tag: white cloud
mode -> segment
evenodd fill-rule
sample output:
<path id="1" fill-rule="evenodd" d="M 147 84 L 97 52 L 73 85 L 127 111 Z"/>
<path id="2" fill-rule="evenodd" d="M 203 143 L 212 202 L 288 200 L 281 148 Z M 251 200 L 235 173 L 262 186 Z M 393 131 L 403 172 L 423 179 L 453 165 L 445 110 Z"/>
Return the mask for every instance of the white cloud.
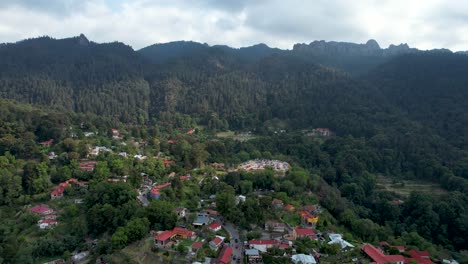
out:
<path id="1" fill-rule="evenodd" d="M 384 48 L 392 43 L 406 42 L 411 46 L 425 49 L 446 47 L 456 50 L 467 50 L 468 32 L 468 3 L 454 0 L 443 1 L 439 0 L 363 0 L 359 1 L 335 0 L 299 1 L 265 0 L 250 1 L 244 0 L 228 0 L 224 1 L 204 0 L 200 1 L 168 0 L 153 1 L 145 0 L 97 0 L 93 1 L 63 0 L 29 0 L 11 1 L 5 0 L 0 3 L 0 42 L 12 42 L 27 38 L 46 35 L 58 38 L 70 37 L 83 33 L 91 40 L 99 42 L 121 41 L 138 49 L 151 44 L 179 40 L 191 40 L 213 44 L 225 44 L 236 47 L 256 44 L 262 42 L 274 47 L 291 48 L 294 43 L 318 40 L 333 40 L 363 43 L 370 38 L 376 39 Z"/>

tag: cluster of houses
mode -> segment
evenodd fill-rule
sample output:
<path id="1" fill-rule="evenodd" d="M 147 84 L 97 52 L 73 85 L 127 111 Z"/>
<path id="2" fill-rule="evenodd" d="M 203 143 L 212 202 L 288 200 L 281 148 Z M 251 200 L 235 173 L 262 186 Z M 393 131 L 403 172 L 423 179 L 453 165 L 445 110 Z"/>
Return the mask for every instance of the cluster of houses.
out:
<path id="1" fill-rule="evenodd" d="M 406 248 L 403 246 L 392 246 L 387 242 L 379 242 L 381 248 L 374 247 L 373 245 L 367 244 L 361 247 L 362 250 L 368 258 L 369 258 L 376 264 L 385 264 L 387 263 L 404 264 L 416 263 L 421 264 L 433 264 L 433 262 L 431 261 L 429 252 L 425 251 L 410 250 L 406 252 Z M 402 255 L 387 255 L 383 252 L 385 247 L 392 247 L 397 249 L 401 253 L 405 252 L 411 257 L 407 257 Z"/>
<path id="2" fill-rule="evenodd" d="M 88 184 L 88 182 L 83 181 L 79 181 L 75 178 L 72 178 L 66 181 L 58 184 L 60 185 L 52 191 L 50 195 L 52 200 L 63 198 L 65 190 L 68 187 L 72 187 L 72 185 L 75 185 L 80 187 L 81 188 L 87 188 Z"/>
<path id="3" fill-rule="evenodd" d="M 289 163 L 282 161 L 277 160 L 261 159 L 257 159 L 253 160 L 250 160 L 243 163 L 239 165 L 239 169 L 249 171 L 257 171 L 264 170 L 268 167 L 269 167 L 276 171 L 284 173 L 290 169 L 290 167 Z"/>
<path id="4" fill-rule="evenodd" d="M 57 215 L 53 209 L 45 205 L 41 204 L 42 205 L 37 205 L 31 208 L 30 209 L 31 212 L 41 217 L 37 224 L 40 229 L 47 229 L 52 228 L 58 225 Z"/>
<path id="5" fill-rule="evenodd" d="M 316 129 L 312 129 L 312 131 L 310 131 L 306 132 L 306 136 L 319 136 L 328 137 L 334 135 L 334 132 L 332 131 L 328 128 L 314 128 Z"/>

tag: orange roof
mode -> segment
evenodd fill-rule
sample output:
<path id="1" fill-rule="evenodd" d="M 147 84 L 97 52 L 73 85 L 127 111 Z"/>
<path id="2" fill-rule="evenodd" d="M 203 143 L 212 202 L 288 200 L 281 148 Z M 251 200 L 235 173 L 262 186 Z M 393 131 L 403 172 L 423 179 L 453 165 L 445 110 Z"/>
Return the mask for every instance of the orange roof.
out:
<path id="1" fill-rule="evenodd" d="M 51 195 L 55 195 L 54 196 L 63 194 L 65 189 L 63 187 L 59 187 L 55 189 L 51 192 Z"/>
<path id="2" fill-rule="evenodd" d="M 192 236 L 194 232 L 185 228 L 177 227 L 175 227 L 172 232 L 175 234 L 183 236 L 191 237 Z"/>
<path id="3" fill-rule="evenodd" d="M 275 240 L 251 240 L 247 243 L 249 243 L 249 245 L 274 245 L 279 244 L 279 241 Z"/>
<path id="4" fill-rule="evenodd" d="M 222 225 L 222 224 L 218 222 L 214 222 L 210 224 L 209 227 L 209 228 L 213 230 L 218 228 L 219 227 L 223 226 Z"/>
<path id="5" fill-rule="evenodd" d="M 219 256 L 219 263 L 222 264 L 229 264 L 231 259 L 232 251 L 233 250 L 229 247 L 227 246 L 223 248 Z"/>
<path id="6" fill-rule="evenodd" d="M 199 241 L 192 244 L 192 250 L 194 250 L 198 249 L 203 246 L 203 242 Z"/>
<path id="7" fill-rule="evenodd" d="M 216 237 L 211 241 L 216 245 L 220 245 L 221 244 L 223 240 L 221 238 L 217 237 Z"/>
<path id="8" fill-rule="evenodd" d="M 293 205 L 289 204 L 285 206 L 285 209 L 291 211 L 295 209 L 295 207 Z"/>
<path id="9" fill-rule="evenodd" d="M 296 234 L 299 236 L 315 236 L 315 233 L 313 229 L 301 228 L 295 228 Z"/>
<path id="10" fill-rule="evenodd" d="M 155 237 L 155 240 L 161 241 L 165 241 L 171 238 L 174 234 L 172 231 L 165 230 L 167 231 L 164 231 L 160 234 Z"/>
<path id="11" fill-rule="evenodd" d="M 158 192 L 162 189 L 167 187 L 171 185 L 171 184 L 172 183 L 169 182 L 159 185 L 153 187 L 151 191 L 154 194 L 160 194 L 160 192 Z"/>
<path id="12" fill-rule="evenodd" d="M 367 244 L 362 247 L 362 250 L 377 264 L 385 264 L 391 262 L 391 263 L 396 262 L 404 262 L 405 260 L 404 256 L 398 255 L 387 255 L 383 254 L 383 252 L 373 246 L 369 244 Z"/>

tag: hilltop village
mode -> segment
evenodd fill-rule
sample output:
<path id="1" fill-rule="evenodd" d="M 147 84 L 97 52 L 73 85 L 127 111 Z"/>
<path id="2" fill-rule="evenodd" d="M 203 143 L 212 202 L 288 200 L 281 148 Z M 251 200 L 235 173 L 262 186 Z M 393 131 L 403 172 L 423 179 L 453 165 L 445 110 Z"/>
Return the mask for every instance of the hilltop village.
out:
<path id="1" fill-rule="evenodd" d="M 345 228 L 336 224 L 329 211 L 320 204 L 318 184 L 319 178 L 310 174 L 290 160 L 286 161 L 265 152 L 252 155 L 241 154 L 239 163 L 226 163 L 221 160 L 207 160 L 208 150 L 196 140 L 204 134 L 197 129 L 191 128 L 167 139 L 137 140 L 114 128 L 107 133 L 85 130 L 82 123 L 79 130 L 69 128 L 70 137 L 61 142 L 54 139 L 37 142 L 43 155 L 42 169 L 60 167 L 51 177 L 52 184 L 44 184 L 27 206 L 25 213 L 31 215 L 37 229 L 27 229 L 32 236 L 50 235 L 55 232 L 76 233 L 80 229 L 88 229 L 88 234 L 82 232 L 83 241 L 76 241 L 78 248 L 59 257 L 62 246 L 52 247 L 59 242 L 48 242 L 41 247 L 51 247 L 41 258 L 46 263 L 114 263 L 124 255 L 137 263 L 220 263 L 383 263 L 437 263 L 428 251 L 422 251 L 413 245 L 396 244 L 373 239 L 367 240 L 356 237 Z M 324 140 L 334 135 L 330 130 L 321 128 L 302 132 L 302 136 Z M 129 223 L 123 219 L 133 214 Z M 74 218 L 85 211 L 88 215 Z M 445 263 L 457 263 L 445 259 Z M 65 148 L 69 152 L 61 152 Z"/>

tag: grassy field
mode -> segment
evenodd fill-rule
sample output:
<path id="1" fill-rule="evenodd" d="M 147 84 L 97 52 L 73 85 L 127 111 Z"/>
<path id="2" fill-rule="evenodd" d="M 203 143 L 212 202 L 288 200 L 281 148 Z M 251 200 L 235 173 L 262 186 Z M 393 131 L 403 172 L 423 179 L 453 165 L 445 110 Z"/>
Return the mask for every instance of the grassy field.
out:
<path id="1" fill-rule="evenodd" d="M 438 184 L 426 182 L 410 180 L 399 180 L 395 182 L 394 179 L 380 175 L 377 179 L 377 186 L 385 190 L 389 191 L 394 192 L 407 198 L 412 191 L 417 191 L 430 193 L 435 194 L 441 194 L 446 193 L 446 190 L 442 189 Z"/>
<path id="2" fill-rule="evenodd" d="M 239 134 L 235 134 L 235 132 L 231 131 L 223 131 L 225 132 L 220 132 L 216 134 L 217 137 L 222 138 L 231 138 L 235 140 L 243 142 L 244 141 L 250 140 L 256 138 L 253 135 L 245 133 Z"/>

